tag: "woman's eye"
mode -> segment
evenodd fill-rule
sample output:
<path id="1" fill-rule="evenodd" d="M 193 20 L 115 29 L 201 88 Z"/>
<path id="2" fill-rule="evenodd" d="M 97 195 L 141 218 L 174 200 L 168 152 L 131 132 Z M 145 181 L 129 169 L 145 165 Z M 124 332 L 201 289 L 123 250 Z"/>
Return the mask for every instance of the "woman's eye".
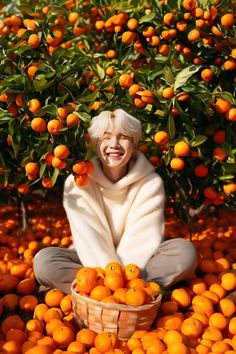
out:
<path id="1" fill-rule="evenodd" d="M 129 137 L 125 135 L 121 135 L 120 138 L 125 140 L 129 140 Z"/>

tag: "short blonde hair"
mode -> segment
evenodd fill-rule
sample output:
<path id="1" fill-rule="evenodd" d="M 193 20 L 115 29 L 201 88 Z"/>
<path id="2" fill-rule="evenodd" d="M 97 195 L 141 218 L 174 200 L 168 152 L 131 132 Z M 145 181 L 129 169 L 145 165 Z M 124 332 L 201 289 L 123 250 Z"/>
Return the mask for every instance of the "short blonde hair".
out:
<path id="1" fill-rule="evenodd" d="M 115 126 L 121 133 L 126 135 L 132 138 L 135 145 L 137 145 L 142 135 L 142 129 L 141 124 L 139 120 L 132 116 L 122 109 L 117 109 L 113 111 L 103 111 L 98 115 L 94 117 L 91 121 L 90 127 L 88 128 L 88 132 L 92 141 L 95 142 L 98 138 L 102 137 L 104 133 L 110 129 L 110 128 Z"/>

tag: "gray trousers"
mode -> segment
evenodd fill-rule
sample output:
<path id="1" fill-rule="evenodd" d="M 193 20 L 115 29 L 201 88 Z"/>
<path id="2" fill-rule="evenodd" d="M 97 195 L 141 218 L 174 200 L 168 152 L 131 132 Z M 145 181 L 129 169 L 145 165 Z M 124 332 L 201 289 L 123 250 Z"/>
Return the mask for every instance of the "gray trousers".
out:
<path id="1" fill-rule="evenodd" d="M 191 242 L 181 238 L 177 238 L 165 241 L 160 245 L 157 251 L 149 261 L 144 272 L 144 276 L 145 280 L 154 280 L 156 281 L 165 288 L 168 288 L 177 282 L 192 277 L 197 265 L 197 256 L 196 251 Z M 62 289 L 65 293 L 69 294 L 72 281 L 74 280 L 76 273 L 81 266 L 81 263 L 74 249 L 67 249 L 56 247 L 48 247 L 39 251 L 36 255 L 34 261 L 34 270 L 36 278 L 41 286 Z"/>

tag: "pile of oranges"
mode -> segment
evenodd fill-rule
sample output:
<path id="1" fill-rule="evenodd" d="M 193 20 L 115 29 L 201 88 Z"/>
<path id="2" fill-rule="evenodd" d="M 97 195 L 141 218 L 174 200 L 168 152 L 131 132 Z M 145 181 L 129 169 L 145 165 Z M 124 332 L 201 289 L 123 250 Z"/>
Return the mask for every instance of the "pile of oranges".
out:
<path id="1" fill-rule="evenodd" d="M 235 213 L 221 209 L 217 219 L 214 214 L 200 214 L 198 220 L 193 226 L 191 237 L 199 258 L 196 276 L 164 292 L 158 314 L 150 330 L 137 330 L 125 341 L 117 338 L 116 334 L 108 332 L 97 333 L 88 328 L 79 329 L 73 315 L 71 296 L 64 293 L 59 289 L 52 289 L 40 295 L 33 271 L 33 258 L 40 248 L 52 245 L 59 247 L 67 247 L 72 243 L 67 220 L 64 213 L 59 211 L 58 204 L 50 200 L 43 204 L 41 200 L 30 204 L 31 217 L 29 226 L 26 231 L 20 233 L 17 218 L 17 209 L 13 206 L 0 206 L 0 349 L 0 354 L 104 354 L 209 354 L 232 354 L 236 352 L 236 305 L 231 293 L 236 290 L 236 245 L 235 236 L 236 228 Z M 141 277 L 139 267 L 132 265 L 122 267 L 114 262 L 103 269 L 82 267 L 77 274 L 77 290 L 85 296 L 93 297 L 98 301 L 103 301 L 116 302 L 116 298 L 122 299 L 136 301 L 140 299 L 136 289 L 142 289 L 145 293 L 145 304 L 160 291 L 157 283 L 145 282 Z M 167 209 L 166 222 L 166 235 L 170 238 L 188 236 L 187 228 Z M 89 288 L 82 280 L 90 275 Z M 129 297 L 123 296 L 129 292 L 133 295 Z"/>
<path id="2" fill-rule="evenodd" d="M 119 304 L 125 304 L 131 306 L 141 306 L 154 300 L 156 296 L 160 294 L 160 286 L 155 282 L 148 282 L 141 278 L 141 270 L 136 264 L 129 264 L 123 267 L 117 262 L 111 262 L 106 265 L 105 269 L 98 267 L 93 268 L 89 267 L 83 267 L 76 273 L 76 285 L 75 290 L 81 294 L 95 300 L 110 303 Z"/>

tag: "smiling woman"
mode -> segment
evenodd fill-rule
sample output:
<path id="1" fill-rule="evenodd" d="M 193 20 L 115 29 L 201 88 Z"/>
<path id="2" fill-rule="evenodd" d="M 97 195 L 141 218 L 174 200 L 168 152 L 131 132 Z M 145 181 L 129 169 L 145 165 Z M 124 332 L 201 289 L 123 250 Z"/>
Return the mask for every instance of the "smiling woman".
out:
<path id="1" fill-rule="evenodd" d="M 36 254 L 34 262 L 34 271 L 39 282 L 45 286 L 60 288 L 66 293 L 70 293 L 71 285 L 80 266 L 105 268 L 109 262 L 118 262 L 123 266 L 130 264 L 136 264 L 142 271 L 142 276 L 147 280 L 154 280 L 164 287 L 169 287 L 178 281 L 193 275 L 197 263 L 196 252 L 193 246 L 190 242 L 180 238 L 164 241 L 164 214 L 165 194 L 162 180 L 153 167 L 141 152 L 136 149 L 142 133 L 140 122 L 122 109 L 118 109 L 113 112 L 105 111 L 92 119 L 89 131 L 91 139 L 96 145 L 96 155 L 92 160 L 94 168 L 90 176 L 90 183 L 82 187 L 78 187 L 75 183 L 73 174 L 69 175 L 65 182 L 63 203 L 70 225 L 74 249 L 63 249 L 55 247 L 45 248 Z"/>
<path id="2" fill-rule="evenodd" d="M 116 182 L 127 174 L 128 163 L 132 157 L 134 157 L 136 147 L 141 136 L 141 125 L 139 121 L 121 109 L 118 109 L 113 112 L 109 111 L 105 111 L 93 118 L 91 125 L 88 131 L 92 140 L 96 145 L 96 151 L 100 161 L 105 176 L 112 182 Z"/>

